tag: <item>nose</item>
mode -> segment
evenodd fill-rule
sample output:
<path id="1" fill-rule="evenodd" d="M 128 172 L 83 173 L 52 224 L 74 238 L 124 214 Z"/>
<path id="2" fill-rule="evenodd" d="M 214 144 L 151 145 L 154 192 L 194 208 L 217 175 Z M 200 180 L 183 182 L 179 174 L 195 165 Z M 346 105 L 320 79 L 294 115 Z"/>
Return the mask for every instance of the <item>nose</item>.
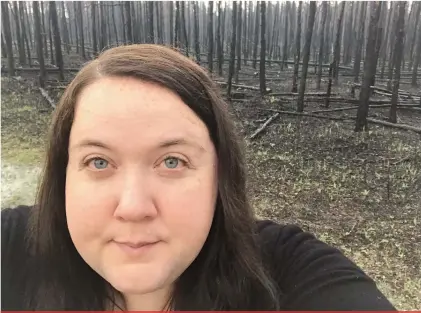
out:
<path id="1" fill-rule="evenodd" d="M 114 212 L 114 216 L 120 220 L 138 222 L 147 219 L 152 219 L 157 216 L 158 212 L 152 195 L 152 188 L 150 183 L 146 177 L 138 172 L 129 174 L 125 175 L 119 194 L 120 194 L 118 204 Z"/>

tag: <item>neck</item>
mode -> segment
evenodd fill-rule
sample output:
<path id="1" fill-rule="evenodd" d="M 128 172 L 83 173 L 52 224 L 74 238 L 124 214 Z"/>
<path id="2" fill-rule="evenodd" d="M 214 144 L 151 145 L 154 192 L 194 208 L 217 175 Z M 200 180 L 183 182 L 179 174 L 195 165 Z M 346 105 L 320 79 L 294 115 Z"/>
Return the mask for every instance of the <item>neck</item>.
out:
<path id="1" fill-rule="evenodd" d="M 168 304 L 170 297 L 170 291 L 167 287 L 163 289 L 160 289 L 150 293 L 146 294 L 123 294 L 125 304 L 124 306 L 126 311 L 164 311 L 168 309 Z"/>

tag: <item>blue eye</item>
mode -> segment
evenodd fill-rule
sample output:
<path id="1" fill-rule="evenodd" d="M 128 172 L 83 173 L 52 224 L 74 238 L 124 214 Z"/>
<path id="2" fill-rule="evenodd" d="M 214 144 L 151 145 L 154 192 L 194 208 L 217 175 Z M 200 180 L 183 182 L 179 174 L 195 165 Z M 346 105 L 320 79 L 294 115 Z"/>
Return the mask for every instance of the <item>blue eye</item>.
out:
<path id="1" fill-rule="evenodd" d="M 108 166 L 108 162 L 106 160 L 98 158 L 99 159 L 95 159 L 94 158 L 93 163 L 96 169 L 104 169 Z"/>
<path id="2" fill-rule="evenodd" d="M 167 157 L 169 158 L 165 159 L 165 164 L 168 168 L 172 169 L 176 168 L 179 162 L 179 159 L 172 157 Z"/>

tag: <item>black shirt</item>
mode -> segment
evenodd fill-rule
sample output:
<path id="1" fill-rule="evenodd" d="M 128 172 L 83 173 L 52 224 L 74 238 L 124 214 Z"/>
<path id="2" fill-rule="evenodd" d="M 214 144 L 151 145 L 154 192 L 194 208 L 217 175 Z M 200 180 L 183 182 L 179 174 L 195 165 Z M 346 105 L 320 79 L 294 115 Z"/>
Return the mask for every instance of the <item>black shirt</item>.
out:
<path id="1" fill-rule="evenodd" d="M 375 283 L 357 266 L 347 258 L 338 250 L 318 240 L 311 234 L 306 232 L 294 225 L 280 225 L 274 222 L 266 220 L 257 222 L 259 239 L 264 261 L 283 294 L 281 301 L 282 307 L 293 311 L 306 310 L 396 310 L 393 306 L 377 288 Z M 2 310 L 29 310 L 23 306 L 22 295 L 22 287 L 32 276 L 25 270 L 25 265 L 29 256 L 24 243 L 24 235 L 30 208 L 26 206 L 20 206 L 13 209 L 4 209 L 1 213 L 2 226 L 1 235 L 2 252 L 1 304 Z"/>

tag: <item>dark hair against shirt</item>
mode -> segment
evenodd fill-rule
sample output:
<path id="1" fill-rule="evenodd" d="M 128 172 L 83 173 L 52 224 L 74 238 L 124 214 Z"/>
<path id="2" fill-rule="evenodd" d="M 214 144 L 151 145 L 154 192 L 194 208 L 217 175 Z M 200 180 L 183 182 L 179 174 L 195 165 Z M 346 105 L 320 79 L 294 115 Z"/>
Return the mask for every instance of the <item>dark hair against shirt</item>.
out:
<path id="1" fill-rule="evenodd" d="M 217 152 L 219 188 L 217 204 L 211 230 L 203 248 L 196 259 L 175 283 L 175 290 L 171 300 L 172 308 L 176 310 L 277 310 L 279 293 L 270 277 L 266 274 L 254 236 L 254 218 L 247 199 L 244 163 L 240 145 L 225 103 L 216 86 L 204 70 L 191 60 L 177 52 L 163 46 L 143 44 L 117 47 L 106 51 L 83 67 L 64 92 L 53 118 L 47 149 L 46 162 L 38 196 L 38 205 L 31 218 L 29 234 L 32 244 L 41 284 L 33 287 L 36 291 L 35 296 L 26 299 L 37 309 L 105 310 L 107 300 L 116 301 L 110 285 L 84 262 L 73 245 L 67 226 L 65 210 L 65 187 L 69 137 L 74 117 L 75 105 L 81 90 L 101 77 L 118 76 L 128 76 L 159 84 L 177 93 L 206 125 Z"/>

